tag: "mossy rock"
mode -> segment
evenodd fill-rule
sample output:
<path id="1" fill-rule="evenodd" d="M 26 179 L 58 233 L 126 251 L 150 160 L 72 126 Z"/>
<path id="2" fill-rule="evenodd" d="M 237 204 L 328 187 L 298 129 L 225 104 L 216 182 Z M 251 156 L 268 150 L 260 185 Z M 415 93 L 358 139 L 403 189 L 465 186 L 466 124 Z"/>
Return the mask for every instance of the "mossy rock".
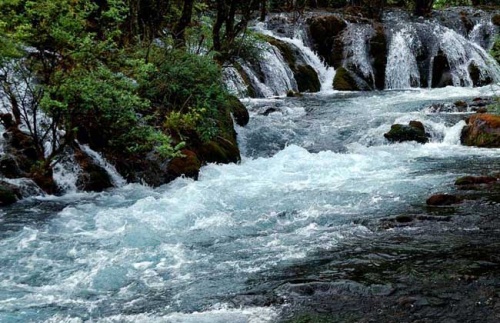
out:
<path id="1" fill-rule="evenodd" d="M 266 41 L 268 42 L 272 45 L 276 47 L 277 47 L 284 59 L 287 63 L 290 66 L 294 66 L 296 63 L 296 59 L 293 50 L 290 45 L 284 42 L 272 37 L 268 36 L 264 36 Z"/>
<path id="2" fill-rule="evenodd" d="M 12 185 L 9 184 L 4 182 L 0 182 L 0 206 L 5 206 L 13 204 L 18 201 L 21 197 L 21 195 L 18 189 Z"/>
<path id="3" fill-rule="evenodd" d="M 336 73 L 333 82 L 333 88 L 337 90 L 344 91 L 359 91 L 360 89 L 357 84 L 357 83 L 354 78 L 346 68 L 342 67 L 341 67 L 336 70 Z"/>
<path id="4" fill-rule="evenodd" d="M 182 176 L 184 176 L 196 179 L 198 178 L 199 172 L 201 167 L 201 163 L 196 153 L 187 149 L 181 151 L 183 157 L 176 157 L 172 159 L 169 163 L 167 167 L 167 178 L 172 179 Z"/>
<path id="5" fill-rule="evenodd" d="M 429 142 L 429 135 L 425 133 L 425 129 L 422 123 L 418 121 L 411 121 L 408 125 L 396 124 L 392 125 L 390 131 L 383 136 L 391 142 L 396 142 L 415 141 L 423 144 Z"/>
<path id="6" fill-rule="evenodd" d="M 481 113 L 483 114 L 476 114 L 468 118 L 466 127 L 462 130 L 461 139 L 462 144 L 469 146 L 473 146 L 489 148 L 500 148 L 500 116 L 491 114 Z"/>
<path id="7" fill-rule="evenodd" d="M 226 100 L 227 107 L 228 107 L 232 114 L 236 123 L 240 126 L 244 126 L 248 124 L 249 120 L 249 115 L 248 111 L 245 106 L 237 97 L 233 96 L 229 96 Z"/>
<path id="8" fill-rule="evenodd" d="M 297 84 L 299 92 L 319 92 L 321 89 L 321 84 L 317 73 L 311 66 L 307 65 L 298 65 L 294 70 L 294 74 Z"/>
<path id="9" fill-rule="evenodd" d="M 229 163 L 238 163 L 241 159 L 240 152 L 236 140 L 227 139 L 225 138 L 219 137 L 215 139 L 204 143 L 199 147 L 197 151 L 199 156 L 203 163 L 220 163 L 224 164 Z"/>

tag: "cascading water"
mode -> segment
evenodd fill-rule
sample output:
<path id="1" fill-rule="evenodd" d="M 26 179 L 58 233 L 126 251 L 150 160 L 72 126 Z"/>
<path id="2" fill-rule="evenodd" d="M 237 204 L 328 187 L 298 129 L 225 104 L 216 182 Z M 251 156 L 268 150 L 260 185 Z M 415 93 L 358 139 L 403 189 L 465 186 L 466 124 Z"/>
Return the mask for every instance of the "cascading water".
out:
<path id="1" fill-rule="evenodd" d="M 417 23 L 407 23 L 391 29 L 390 43 L 386 73 L 386 89 L 402 89 L 426 85 L 430 87 L 438 84 L 470 87 L 491 82 L 495 83 L 500 81 L 500 65 L 490 57 L 483 46 L 490 46 L 494 29 L 482 24 L 476 25 L 470 33 L 469 39 L 449 28 L 433 22 Z M 417 61 L 417 57 L 426 52 L 427 60 Z M 435 65 L 436 60 L 439 55 L 441 59 L 440 67 Z M 446 82 L 446 73 L 449 73 L 450 80 Z M 473 76 L 474 70 L 478 74 Z M 433 79 L 439 77 L 443 80 Z"/>
<path id="2" fill-rule="evenodd" d="M 365 79 L 371 80 L 370 86 L 375 87 L 375 78 L 373 68 L 371 64 L 371 58 L 369 52 L 368 43 L 371 38 L 375 35 L 375 31 L 371 25 L 349 23 L 346 29 L 343 33 L 344 45 L 344 65 L 358 71 L 363 75 Z"/>
<path id="3" fill-rule="evenodd" d="M 344 310 L 353 305 L 327 288 L 316 289 L 309 285 L 298 291 L 287 291 L 286 286 L 305 282 L 324 283 L 335 272 L 338 282 L 343 282 L 360 273 L 352 270 L 357 262 L 367 264 L 370 274 L 395 272 L 404 267 L 378 267 L 377 259 L 386 258 L 393 264 L 399 249 L 378 250 L 363 261 L 350 260 L 340 267 L 338 258 L 352 249 L 355 242 L 379 235 L 386 246 L 401 245 L 422 235 L 428 227 L 403 227 L 408 239 L 389 239 L 396 228 L 371 230 L 367 222 L 410 213 L 427 215 L 424 200 L 434 192 L 446 191 L 456 177 L 500 166 L 500 150 L 460 146 L 459 139 L 465 113 L 449 113 L 428 109 L 432 105 L 495 95 L 498 86 L 472 88 L 414 89 L 407 91 L 354 92 L 323 93 L 296 98 L 244 99 L 251 116 L 248 126 L 237 129 L 244 156 L 240 164 L 203 166 L 198 181 L 182 177 L 157 189 L 123 182 L 119 177 L 114 179 L 117 189 L 97 194 L 82 194 L 69 200 L 65 197 L 39 197 L 0 211 L 0 322 L 253 322 L 278 322 L 284 312 L 298 304 L 289 302 L 301 292 L 306 294 L 302 301 L 325 295 L 317 309 L 333 300 Z M 395 295 L 404 306 L 414 299 L 398 296 L 408 281 L 411 288 L 421 273 L 413 271 L 404 281 L 370 284 L 372 280 L 359 282 L 352 291 L 357 297 Z M 388 144 L 383 135 L 395 123 L 406 123 L 412 120 L 421 121 L 432 139 L 426 144 L 411 142 Z M 263 80 L 264 73 L 239 62 L 262 96 L 281 95 L 293 82 Z M 390 39 L 393 63 L 406 62 L 395 54 L 405 46 L 409 58 L 414 48 L 405 40 L 420 33 L 397 29 Z M 397 80 L 396 69 L 390 73 L 390 87 L 408 87 L 426 77 L 409 67 L 410 77 Z M 96 153 L 82 145 L 81 149 L 113 174 L 114 170 Z M 479 229 L 459 216 L 458 223 L 463 233 Z M 497 260 L 493 258 L 473 264 L 482 270 L 493 267 Z M 448 244 L 434 239 L 421 253 L 427 255 L 431 246 Z M 431 306 L 427 299 L 421 298 L 413 309 Z M 272 64 L 282 64 L 280 57 L 266 63 L 270 74 Z M 435 222 L 437 233 L 447 232 L 448 227 Z M 486 282 L 470 282 L 467 270 L 466 288 Z M 417 261 L 425 262 L 417 250 L 412 250 Z M 442 298 L 433 297 L 431 301 L 443 306 Z M 481 215 L 483 206 L 473 210 L 475 216 Z M 268 55 L 276 54 L 275 48 L 267 47 Z M 474 298 L 472 306 L 485 310 Z M 437 211 L 451 213 L 455 208 L 444 208 Z M 324 263 L 330 264 L 328 270 L 317 269 Z M 292 44 L 298 40 L 282 37 Z M 374 289 L 361 289 L 369 283 Z M 279 72 L 288 76 L 283 66 Z M 443 40 L 444 48 L 450 40 Z"/>
<path id="4" fill-rule="evenodd" d="M 394 33 L 389 46 L 385 84 L 385 88 L 390 89 L 406 89 L 420 86 L 420 74 L 415 55 L 416 50 L 420 45 L 413 30 L 405 28 L 402 29 Z"/>
<path id="5" fill-rule="evenodd" d="M 257 32 L 270 36 L 291 45 L 296 49 L 296 53 L 300 55 L 299 59 L 314 69 L 318 75 L 321 83 L 321 92 L 326 93 L 332 91 L 332 83 L 335 73 L 334 68 L 326 65 L 322 62 L 320 58 L 311 48 L 306 45 L 307 41 L 307 34 L 304 30 L 305 26 L 301 25 L 296 26 L 293 30 L 293 38 L 285 37 L 278 35 L 274 32 L 266 28 L 266 24 L 262 23 L 258 23 L 255 28 Z"/>
<path id="6" fill-rule="evenodd" d="M 247 97 L 248 87 L 240 74 L 237 69 L 231 66 L 226 66 L 228 67 L 223 67 L 222 71 L 223 75 L 223 80 L 226 87 L 230 93 L 238 97 L 238 98 L 242 98 Z"/>
<path id="7" fill-rule="evenodd" d="M 113 186 L 118 187 L 124 186 L 127 182 L 117 171 L 113 165 L 109 163 L 97 152 L 93 150 L 87 145 L 79 145 L 80 149 L 93 159 L 97 164 L 106 170 L 111 179 Z"/>

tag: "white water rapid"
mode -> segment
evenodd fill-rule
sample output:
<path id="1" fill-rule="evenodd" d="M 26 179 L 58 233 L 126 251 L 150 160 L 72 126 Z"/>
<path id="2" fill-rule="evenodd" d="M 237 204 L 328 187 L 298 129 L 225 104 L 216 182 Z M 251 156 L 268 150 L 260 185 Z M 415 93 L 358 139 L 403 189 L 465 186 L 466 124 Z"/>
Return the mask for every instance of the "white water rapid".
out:
<path id="1" fill-rule="evenodd" d="M 265 305 L 258 292 L 279 285 L 296 266 L 306 266 L 342 243 L 372 235 L 362 221 L 401 214 L 420 207 L 430 193 L 446 189 L 456 177 L 493 164 L 500 156 L 498 149 L 478 149 L 459 145 L 458 137 L 463 125 L 463 113 L 430 113 L 427 107 L 432 103 L 492 95 L 498 88 L 448 88 L 436 90 L 393 91 L 373 93 L 342 93 L 291 98 L 244 100 L 252 115 L 249 126 L 237 129 L 244 156 L 242 164 L 210 165 L 203 167 L 198 181 L 182 178 L 155 189 L 132 183 L 107 192 L 56 197 L 41 197 L 21 202 L 0 212 L 0 322 L 277 322 L 282 304 Z M 422 121 L 432 135 L 431 142 L 424 145 L 413 143 L 388 144 L 382 136 L 394 122 Z"/>

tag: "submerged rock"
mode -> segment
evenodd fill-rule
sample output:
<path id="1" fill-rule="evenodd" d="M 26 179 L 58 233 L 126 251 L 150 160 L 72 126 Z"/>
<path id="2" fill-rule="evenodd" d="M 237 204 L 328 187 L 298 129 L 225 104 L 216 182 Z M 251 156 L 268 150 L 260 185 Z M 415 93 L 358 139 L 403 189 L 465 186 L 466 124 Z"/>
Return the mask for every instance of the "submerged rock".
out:
<path id="1" fill-rule="evenodd" d="M 458 204 L 462 202 L 463 200 L 462 198 L 454 195 L 448 194 L 435 194 L 430 197 L 426 200 L 426 204 L 430 206 L 444 206 Z"/>
<path id="2" fill-rule="evenodd" d="M 500 147 L 500 115 L 495 115 L 483 113 L 484 114 L 477 114 L 473 115 L 467 119 L 467 126 L 462 130 L 461 139 L 462 144 L 469 146 L 473 146 L 491 148 L 496 148 Z"/>
<path id="3" fill-rule="evenodd" d="M 499 179 L 493 176 L 464 176 L 459 178 L 455 181 L 455 185 L 459 186 L 468 185 L 473 185 L 488 184 L 499 181 L 497 180 Z"/>
<path id="4" fill-rule="evenodd" d="M 390 131 L 383 136 L 391 142 L 396 142 L 415 141 L 424 144 L 428 142 L 430 137 L 425 131 L 424 125 L 418 121 L 410 121 L 409 125 L 396 124 L 392 125 Z"/>

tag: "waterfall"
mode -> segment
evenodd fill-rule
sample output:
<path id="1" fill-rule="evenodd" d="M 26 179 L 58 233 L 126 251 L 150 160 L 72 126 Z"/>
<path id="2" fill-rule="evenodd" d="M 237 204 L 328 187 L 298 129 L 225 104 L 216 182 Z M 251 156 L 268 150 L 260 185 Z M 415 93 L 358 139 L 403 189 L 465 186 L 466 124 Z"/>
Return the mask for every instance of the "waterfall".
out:
<path id="1" fill-rule="evenodd" d="M 271 89 L 274 95 L 283 96 L 290 90 L 297 91 L 297 84 L 290 68 L 282 56 L 279 50 L 274 46 L 265 42 L 261 47 L 262 51 L 262 57 L 259 62 L 261 72 L 262 72 L 264 80 L 264 84 Z"/>
<path id="2" fill-rule="evenodd" d="M 372 81 L 372 86 L 375 87 L 375 78 L 373 68 L 371 64 L 371 58 L 369 52 L 368 43 L 371 38 L 375 35 L 375 31 L 371 25 L 349 23 L 343 34 L 344 46 L 344 65 L 358 71 L 363 75 L 365 79 Z"/>
<path id="3" fill-rule="evenodd" d="M 415 33 L 410 29 L 404 28 L 395 33 L 392 38 L 390 43 L 387 62 L 385 86 L 388 89 L 405 89 L 420 86 L 420 74 L 414 52 L 415 52 L 414 48 L 417 39 Z"/>
<path id="4" fill-rule="evenodd" d="M 111 179 L 112 184 L 116 187 L 122 187 L 127 183 L 125 179 L 118 173 L 114 166 L 109 163 L 97 152 L 93 150 L 87 145 L 79 145 L 80 148 L 100 166 L 106 170 L 109 175 Z"/>
<path id="5" fill-rule="evenodd" d="M 482 46 L 485 38 L 484 34 L 493 31 L 487 25 L 479 24 L 474 27 L 467 38 L 450 28 L 431 22 L 423 23 L 407 23 L 403 26 L 400 25 L 392 30 L 386 73 L 386 89 L 400 89 L 423 86 L 442 86 L 449 85 L 470 87 L 500 81 L 500 66 L 487 52 Z M 435 66 L 438 55 L 440 59 L 439 67 Z M 440 76 L 441 80 L 433 79 Z"/>
<path id="6" fill-rule="evenodd" d="M 482 47 L 475 43 L 468 40 L 454 31 L 445 27 L 437 26 L 436 31 L 440 40 L 439 46 L 447 58 L 449 63 L 454 86 L 465 86 L 470 87 L 474 85 L 473 81 L 470 74 L 470 69 L 473 64 L 479 71 L 480 80 L 484 80 L 489 77 L 496 81 L 500 81 L 500 67 L 488 54 Z"/>
<path id="7" fill-rule="evenodd" d="M 228 91 L 239 98 L 242 98 L 247 96 L 248 87 L 240 74 L 237 69 L 232 66 L 224 67 L 222 71 L 223 81 Z"/>
<path id="8" fill-rule="evenodd" d="M 53 166 L 53 176 L 54 180 L 61 191 L 65 193 L 74 193 L 78 191 L 77 185 L 78 177 L 82 170 L 78 163 L 76 162 L 72 152 L 70 153 L 66 153 L 63 159 Z"/>
<path id="9" fill-rule="evenodd" d="M 299 58 L 305 63 L 313 68 L 317 73 L 321 83 L 321 92 L 328 92 L 332 90 L 332 84 L 335 73 L 334 68 L 327 66 L 315 52 L 306 44 L 309 43 L 306 33 L 303 26 L 299 26 L 293 30 L 293 38 L 283 37 L 266 28 L 264 24 L 261 23 L 256 25 L 256 30 L 260 33 L 273 37 L 294 47 L 298 51 L 296 51 L 300 56 Z"/>

